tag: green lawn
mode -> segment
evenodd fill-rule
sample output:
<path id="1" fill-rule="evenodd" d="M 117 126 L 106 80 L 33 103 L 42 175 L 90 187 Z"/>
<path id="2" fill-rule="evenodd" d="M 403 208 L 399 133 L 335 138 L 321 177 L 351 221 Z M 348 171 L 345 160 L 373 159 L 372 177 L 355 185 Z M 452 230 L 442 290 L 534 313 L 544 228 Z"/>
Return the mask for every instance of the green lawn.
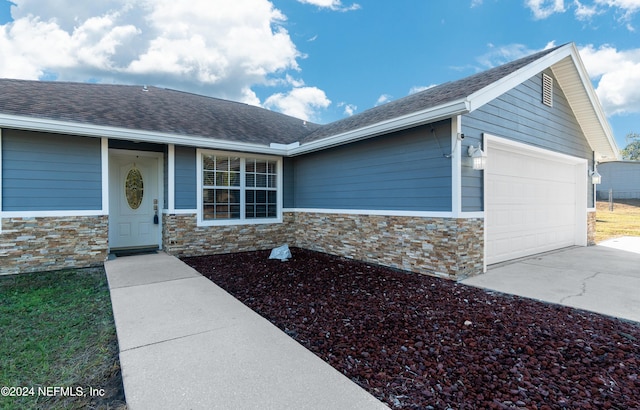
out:
<path id="1" fill-rule="evenodd" d="M 103 268 L 73 270 L 6 276 L 0 276 L 0 387 L 11 387 L 20 389 L 4 390 L 0 398 L 0 409 L 24 409 L 47 408 L 73 409 L 88 408 L 125 408 L 119 363 L 117 341 L 106 277 Z M 7 394 L 27 394 L 22 397 L 7 397 Z"/>

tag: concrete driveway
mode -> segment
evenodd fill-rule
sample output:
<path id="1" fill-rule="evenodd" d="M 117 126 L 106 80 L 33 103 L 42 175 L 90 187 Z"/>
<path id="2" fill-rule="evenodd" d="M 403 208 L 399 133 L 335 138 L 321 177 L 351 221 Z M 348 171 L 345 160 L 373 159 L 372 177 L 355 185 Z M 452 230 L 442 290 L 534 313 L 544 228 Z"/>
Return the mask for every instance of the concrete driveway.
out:
<path id="1" fill-rule="evenodd" d="M 491 266 L 485 274 L 463 280 L 465 284 L 578 308 L 633 321 L 640 322 L 640 237 L 625 237 L 606 241 L 596 246 L 586 247 L 573 247 Z"/>

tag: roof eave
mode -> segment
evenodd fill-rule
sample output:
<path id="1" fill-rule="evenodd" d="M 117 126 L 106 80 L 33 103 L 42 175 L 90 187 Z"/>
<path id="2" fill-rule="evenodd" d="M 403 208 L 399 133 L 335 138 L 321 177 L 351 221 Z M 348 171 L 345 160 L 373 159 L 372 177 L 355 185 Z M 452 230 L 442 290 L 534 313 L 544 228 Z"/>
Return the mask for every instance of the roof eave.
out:
<path id="1" fill-rule="evenodd" d="M 589 143 L 592 149 L 596 154 L 596 160 L 616 160 L 620 159 L 620 150 L 616 142 L 611 128 L 589 76 L 577 49 L 574 43 L 570 43 L 571 51 L 570 55 L 576 73 L 564 75 L 572 75 L 577 77 L 583 86 L 583 90 L 590 105 L 590 109 L 583 112 L 578 110 L 579 100 L 586 98 L 580 93 L 573 93 L 570 91 L 567 97 Z M 562 63 L 562 59 L 555 63 L 551 68 L 558 79 L 560 85 L 567 80 L 562 74 L 559 74 L 559 68 Z M 593 124 L 597 129 L 593 130 L 590 124 Z M 563 89 L 567 95 L 566 86 Z"/>
<path id="2" fill-rule="evenodd" d="M 338 134 L 329 136 L 321 139 L 302 144 L 287 151 L 287 155 L 294 156 L 304 154 L 329 148 L 366 139 L 393 132 L 449 118 L 469 112 L 469 105 L 467 99 L 460 99 L 455 101 L 409 114 L 373 124 L 353 130 Z"/>
<path id="3" fill-rule="evenodd" d="M 286 155 L 286 149 L 279 146 L 269 146 L 257 144 L 238 142 L 198 136 L 191 136 L 107 126 L 101 126 L 90 124 L 64 121 L 35 117 L 0 114 L 0 128 L 6 128 L 73 135 L 89 137 L 106 138 L 143 142 L 165 144 L 171 144 L 204 148 L 277 155 Z"/>

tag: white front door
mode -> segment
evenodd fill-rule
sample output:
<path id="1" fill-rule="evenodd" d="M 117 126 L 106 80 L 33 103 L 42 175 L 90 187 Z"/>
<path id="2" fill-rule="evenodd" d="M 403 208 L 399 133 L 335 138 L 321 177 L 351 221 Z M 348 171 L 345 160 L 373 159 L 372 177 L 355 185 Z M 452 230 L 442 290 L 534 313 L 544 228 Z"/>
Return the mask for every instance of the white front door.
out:
<path id="1" fill-rule="evenodd" d="M 109 158 L 109 183 L 110 187 L 109 220 L 109 249 L 160 247 L 160 234 L 161 212 L 159 176 L 160 168 L 160 158 L 154 154 L 138 152 L 131 153 L 111 152 Z"/>

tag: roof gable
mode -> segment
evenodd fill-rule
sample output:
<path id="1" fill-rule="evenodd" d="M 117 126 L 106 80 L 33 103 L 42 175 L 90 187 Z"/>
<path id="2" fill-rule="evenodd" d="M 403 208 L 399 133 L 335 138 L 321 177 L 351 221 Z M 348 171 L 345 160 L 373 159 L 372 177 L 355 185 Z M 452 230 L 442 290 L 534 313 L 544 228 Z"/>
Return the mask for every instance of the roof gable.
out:
<path id="1" fill-rule="evenodd" d="M 462 111 L 470 111 L 468 97 L 477 93 L 481 96 L 484 90 L 490 90 L 492 86 L 509 75 L 553 50 L 546 50 L 541 52 L 459 80 L 445 83 L 391 102 L 375 107 L 350 117 L 326 125 L 308 135 L 301 141 L 303 144 L 323 138 L 335 136 L 346 132 L 423 112 L 434 111 L 440 107 L 452 107 L 441 115 L 446 118 L 455 113 L 454 107 L 463 107 Z M 431 120 L 439 118 L 428 118 Z M 457 105 L 456 102 L 462 103 Z"/>
<path id="2" fill-rule="evenodd" d="M 551 68 L 565 94 L 589 144 L 596 153 L 597 159 L 616 159 L 619 151 L 608 122 L 574 44 L 570 43 L 565 45 L 542 51 L 486 71 L 452 82 L 446 83 L 366 111 L 349 118 L 325 125 L 303 138 L 301 146 L 292 151 L 300 153 L 370 137 L 474 111 L 546 69 Z"/>

